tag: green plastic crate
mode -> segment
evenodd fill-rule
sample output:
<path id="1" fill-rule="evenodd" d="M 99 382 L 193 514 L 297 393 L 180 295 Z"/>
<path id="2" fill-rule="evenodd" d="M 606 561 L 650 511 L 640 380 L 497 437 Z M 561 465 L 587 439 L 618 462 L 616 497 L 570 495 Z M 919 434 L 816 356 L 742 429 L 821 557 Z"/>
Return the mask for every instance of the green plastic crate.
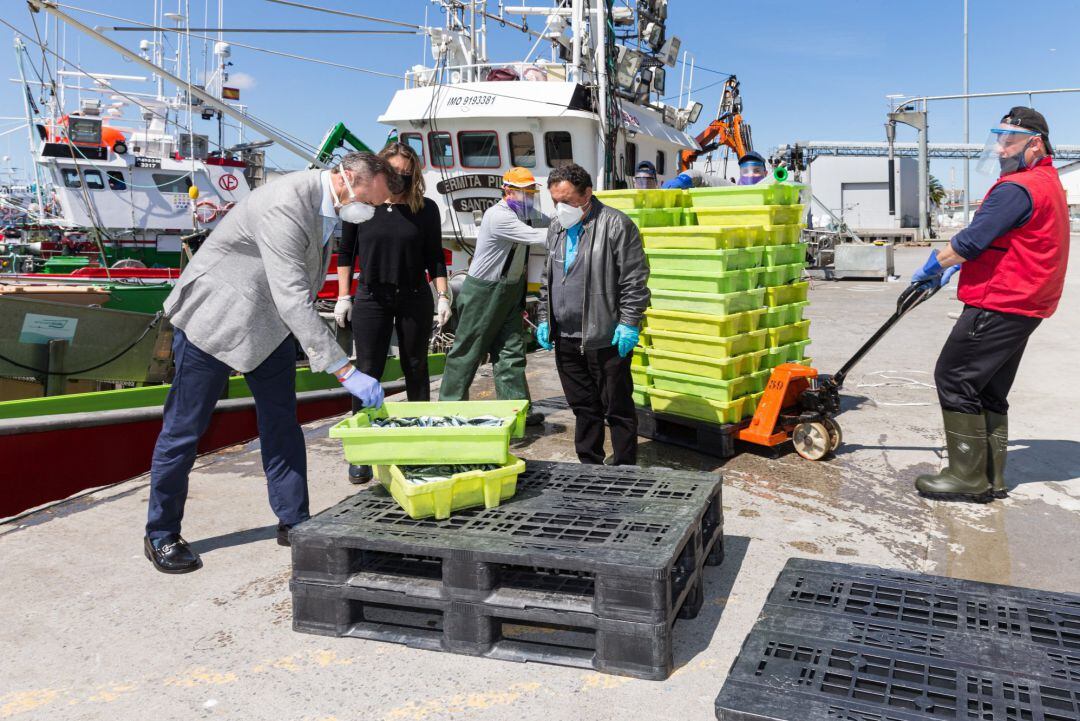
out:
<path id="1" fill-rule="evenodd" d="M 649 358 L 649 369 L 656 369 L 695 376 L 712 378 L 718 380 L 728 380 L 753 373 L 765 368 L 764 362 L 768 351 L 762 350 L 723 359 L 649 348 L 646 352 Z"/>
<path id="2" fill-rule="evenodd" d="M 802 191 L 807 187 L 803 184 L 791 183 L 769 183 L 764 181 L 753 186 L 728 186 L 701 188 L 695 188 L 688 191 L 688 195 L 694 207 L 715 207 L 769 205 L 790 205 L 799 203 Z"/>
<path id="3" fill-rule="evenodd" d="M 641 233 L 646 251 L 656 249 L 714 250 L 742 248 L 764 244 L 764 232 L 762 228 L 750 226 L 724 226 L 690 225 L 681 227 L 643 228 Z"/>
<path id="4" fill-rule="evenodd" d="M 786 285 L 793 283 L 799 280 L 802 276 L 804 268 L 804 264 L 800 262 L 783 265 L 760 268 L 757 275 L 757 283 L 759 287 L 767 288 Z"/>
<path id="5" fill-rule="evenodd" d="M 509 438 L 523 436 L 525 417 L 529 404 L 526 400 L 507 401 L 411 402 L 387 402 L 379 409 L 367 408 L 330 428 L 329 436 L 342 439 L 346 460 L 353 465 L 403 464 L 410 465 L 480 463 L 506 463 L 509 458 Z M 371 426 L 371 419 L 393 417 L 443 416 L 449 415 L 468 418 L 490 415 L 506 419 L 503 426 L 412 428 L 380 428 Z"/>
<path id="6" fill-rule="evenodd" d="M 803 282 L 764 288 L 764 303 L 766 306 L 773 307 L 806 301 L 809 287 L 809 282 Z"/>
<path id="7" fill-rule="evenodd" d="M 790 223 L 792 224 L 774 225 L 766 225 L 761 228 L 761 236 L 760 244 L 766 247 L 780 245 L 788 245 L 800 243 L 802 230 L 804 226 L 800 223 Z"/>
<path id="8" fill-rule="evenodd" d="M 517 478 L 525 470 L 526 462 L 511 455 L 502 467 L 487 471 L 475 470 L 455 474 L 445 480 L 419 484 L 410 483 L 398 465 L 374 465 L 374 476 L 390 493 L 408 515 L 414 519 L 433 517 L 441 520 L 449 517 L 453 511 L 482 506 L 488 508 L 496 507 L 515 494 Z"/>
<path id="9" fill-rule="evenodd" d="M 768 369 L 726 380 L 722 380 L 655 369 L 649 369 L 648 374 L 649 382 L 655 388 L 723 402 L 728 402 L 746 395 L 762 392 L 771 373 Z"/>
<path id="10" fill-rule="evenodd" d="M 631 367 L 632 382 L 636 385 L 644 385 L 648 384 L 647 370 L 647 366 L 636 366 L 632 364 Z"/>
<path id="11" fill-rule="evenodd" d="M 805 360 L 806 347 L 812 342 L 809 340 L 803 340 L 789 344 L 767 349 L 763 359 L 764 367 L 771 369 L 784 363 L 799 362 Z"/>
<path id="12" fill-rule="evenodd" d="M 647 389 L 652 409 L 658 412 L 687 417 L 714 423 L 734 423 L 739 421 L 753 413 L 761 394 L 743 396 L 727 402 L 723 402 L 655 388 Z"/>
<path id="13" fill-rule="evenodd" d="M 723 316 L 651 308 L 646 311 L 647 328 L 719 337 L 730 336 L 759 329 L 766 310 L 761 308 Z"/>
<path id="14" fill-rule="evenodd" d="M 705 293 L 724 294 L 748 290 L 758 286 L 759 269 L 748 268 L 739 270 L 720 272 L 685 270 L 650 270 L 647 286 L 652 290 L 671 290 L 695 293 Z"/>
<path id="15" fill-rule="evenodd" d="M 633 385 L 632 398 L 635 405 L 646 408 L 649 407 L 648 386 L 640 385 Z"/>
<path id="16" fill-rule="evenodd" d="M 764 304 L 766 289 L 755 289 L 724 294 L 700 293 L 692 293 L 670 290 L 651 290 L 651 307 L 664 310 L 676 310 L 713 315 L 728 315 L 758 308 Z"/>
<path id="17" fill-rule="evenodd" d="M 617 190 L 612 190 L 594 191 L 594 194 L 606 205 L 623 211 L 657 206 L 649 206 L 645 205 L 645 198 L 644 191 L 636 189 L 621 189 Z"/>
<path id="18" fill-rule="evenodd" d="M 683 208 L 644 208 L 633 210 L 622 210 L 639 229 L 677 227 L 682 225 Z"/>
<path id="19" fill-rule="evenodd" d="M 648 365 L 648 361 L 644 346 L 640 344 L 634 348 L 631 360 L 631 367 L 643 367 Z"/>
<path id="20" fill-rule="evenodd" d="M 796 224 L 802 222 L 805 207 L 799 203 L 794 205 L 733 206 L 715 207 L 701 207 L 695 205 L 694 211 L 699 223 L 703 225 L 744 225 L 753 226 Z"/>
<path id="21" fill-rule="evenodd" d="M 763 329 L 726 337 L 714 337 L 670 331 L 655 330 L 647 328 L 643 333 L 649 337 L 650 346 L 658 349 L 711 357 L 719 359 L 728 358 L 764 349 L 767 341 L 767 331 Z"/>
<path id="22" fill-rule="evenodd" d="M 779 266 L 798 263 L 805 265 L 806 259 L 806 247 L 800 243 L 780 245 L 770 245 L 762 247 L 761 265 L 766 266 Z"/>
<path id="23" fill-rule="evenodd" d="M 777 347 L 787 345 L 799 341 L 803 341 L 809 339 L 809 331 L 810 321 L 807 320 L 794 323 L 766 329 L 768 339 L 767 343 L 768 347 Z"/>
<path id="24" fill-rule="evenodd" d="M 807 301 L 798 302 L 765 309 L 761 318 L 761 323 L 760 327 L 769 328 L 776 328 L 781 326 L 788 325 L 802 321 L 803 311 L 809 304 Z"/>
<path id="25" fill-rule="evenodd" d="M 710 250 L 682 249 L 645 249 L 651 271 L 691 270 L 713 272 L 726 272 L 761 266 L 763 256 L 767 248 L 763 246 Z"/>

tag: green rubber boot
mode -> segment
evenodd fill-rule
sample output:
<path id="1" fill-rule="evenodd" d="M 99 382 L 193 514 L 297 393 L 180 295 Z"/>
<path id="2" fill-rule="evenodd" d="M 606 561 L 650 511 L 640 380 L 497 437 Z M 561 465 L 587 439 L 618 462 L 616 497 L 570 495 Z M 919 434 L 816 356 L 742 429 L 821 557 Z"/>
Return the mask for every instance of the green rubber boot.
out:
<path id="1" fill-rule="evenodd" d="M 1008 416 L 987 411 L 984 412 L 988 437 L 988 470 L 987 474 L 992 486 L 992 491 L 994 498 L 1000 499 L 1008 497 L 1004 474 L 1006 463 L 1008 436 Z"/>
<path id="2" fill-rule="evenodd" d="M 971 414 L 943 411 L 948 459 L 948 466 L 937 474 L 919 476 L 915 483 L 917 489 L 922 495 L 936 500 L 965 501 L 983 503 L 993 500 L 992 488 L 987 475 L 988 468 L 987 455 L 988 441 L 986 420 L 982 414 Z"/>

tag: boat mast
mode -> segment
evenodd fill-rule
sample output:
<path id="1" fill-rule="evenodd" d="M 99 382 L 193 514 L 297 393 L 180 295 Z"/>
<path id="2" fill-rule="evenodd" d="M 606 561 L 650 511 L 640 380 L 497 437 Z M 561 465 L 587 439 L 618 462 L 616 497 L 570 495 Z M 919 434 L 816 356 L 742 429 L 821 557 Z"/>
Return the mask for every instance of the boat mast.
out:
<path id="1" fill-rule="evenodd" d="M 16 36 L 14 40 L 20 78 L 23 88 L 23 101 L 27 122 L 27 127 L 29 150 L 32 155 L 35 151 L 34 121 L 30 105 L 30 91 L 26 81 L 24 65 L 25 45 L 20 37 Z M 45 211 L 42 196 L 42 186 L 39 167 L 37 162 L 33 162 L 34 174 L 34 185 L 38 208 L 39 219 L 44 219 Z"/>
<path id="2" fill-rule="evenodd" d="M 608 84 L 607 37 L 606 0 L 595 0 L 596 4 L 593 27 L 593 34 L 595 41 L 595 59 L 594 64 L 598 86 L 598 108 L 600 137 L 597 146 L 597 172 L 595 180 L 598 190 L 605 190 L 608 184 L 608 138 L 613 129 L 610 125 Z"/>
<path id="3" fill-rule="evenodd" d="M 146 69 L 160 74 L 159 83 L 166 79 L 177 87 L 187 87 L 187 82 L 157 66 L 139 55 L 82 23 L 58 9 L 51 0 L 26 0 L 33 11 L 44 11 L 65 22 Z M 252 126 L 260 133 L 308 162 L 313 162 L 312 151 L 304 149 L 287 138 L 268 128 L 251 116 L 238 111 L 231 106 L 219 100 L 198 87 L 192 86 L 190 93 L 207 104 L 243 124 Z M 314 157 L 317 167 L 325 167 L 325 163 Z"/>

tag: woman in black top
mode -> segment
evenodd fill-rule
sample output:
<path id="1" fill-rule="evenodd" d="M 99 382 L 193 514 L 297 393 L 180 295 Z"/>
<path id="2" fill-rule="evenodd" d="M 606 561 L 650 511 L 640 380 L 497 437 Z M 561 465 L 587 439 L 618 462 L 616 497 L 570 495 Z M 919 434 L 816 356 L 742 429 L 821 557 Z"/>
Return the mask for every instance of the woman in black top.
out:
<path id="1" fill-rule="evenodd" d="M 441 215 L 435 203 L 424 196 L 425 189 L 420 162 L 415 152 L 405 143 L 391 143 L 378 154 L 400 174 L 404 184 L 402 192 L 391 197 L 391 203 L 377 208 L 374 217 L 361 225 L 343 223 L 341 240 L 338 251 L 338 278 L 339 294 L 335 315 L 342 328 L 351 316 L 357 370 L 380 379 L 385 368 L 393 331 L 397 331 L 400 360 L 409 401 L 430 401 L 430 382 L 427 357 L 435 306 L 428 283 L 433 281 L 439 296 L 439 324 L 444 324 L 449 315 L 450 304 L 447 289 L 447 271 L 441 243 Z M 350 466 L 349 479 L 358 484 L 371 477 L 369 466 Z M 355 298 L 350 300 L 351 275 L 356 259 L 359 263 L 359 283 Z M 354 413 L 360 409 L 354 398 Z"/>

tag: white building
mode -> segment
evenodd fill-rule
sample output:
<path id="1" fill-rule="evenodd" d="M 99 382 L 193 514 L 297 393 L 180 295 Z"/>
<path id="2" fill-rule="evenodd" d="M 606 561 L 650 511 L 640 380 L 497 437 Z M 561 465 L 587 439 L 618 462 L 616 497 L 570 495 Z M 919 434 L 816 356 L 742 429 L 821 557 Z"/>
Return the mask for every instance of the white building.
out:
<path id="1" fill-rule="evenodd" d="M 812 203 L 813 227 L 823 227 L 832 222 L 822 205 L 855 230 L 864 229 L 888 230 L 918 226 L 918 182 L 916 160 L 907 157 L 896 158 L 894 170 L 895 198 L 894 212 L 890 215 L 888 165 L 887 157 L 817 157 L 810 165 L 806 177 L 818 202 Z"/>
<path id="2" fill-rule="evenodd" d="M 1080 161 L 1074 161 L 1058 168 L 1060 178 L 1066 192 L 1067 202 L 1070 208 L 1070 215 L 1075 216 L 1080 215 Z"/>

